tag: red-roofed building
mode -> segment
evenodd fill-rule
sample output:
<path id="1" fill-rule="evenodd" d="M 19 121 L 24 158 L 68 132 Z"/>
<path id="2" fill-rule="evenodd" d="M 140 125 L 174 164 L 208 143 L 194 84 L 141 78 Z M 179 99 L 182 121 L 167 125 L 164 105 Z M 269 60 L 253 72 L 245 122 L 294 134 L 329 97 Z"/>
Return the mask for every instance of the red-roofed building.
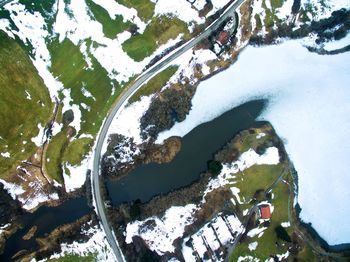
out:
<path id="1" fill-rule="evenodd" d="M 267 220 L 271 218 L 271 213 L 270 206 L 268 205 L 260 205 L 259 208 L 260 213 L 260 217 L 261 219 L 265 219 Z"/>
<path id="2" fill-rule="evenodd" d="M 217 40 L 219 44 L 223 45 L 227 44 L 229 40 L 229 36 L 230 36 L 228 32 L 227 31 L 224 31 L 220 32 L 220 33 Z"/>

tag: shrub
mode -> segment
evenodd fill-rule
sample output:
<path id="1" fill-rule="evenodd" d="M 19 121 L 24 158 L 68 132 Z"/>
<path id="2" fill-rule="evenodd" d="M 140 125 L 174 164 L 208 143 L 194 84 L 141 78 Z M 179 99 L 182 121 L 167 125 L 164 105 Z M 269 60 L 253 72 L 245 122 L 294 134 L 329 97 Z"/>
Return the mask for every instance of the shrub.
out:
<path id="1" fill-rule="evenodd" d="M 212 160 L 208 162 L 208 169 L 210 173 L 214 176 L 217 176 L 221 171 L 223 167 L 221 163 L 218 161 Z"/>
<path id="2" fill-rule="evenodd" d="M 291 239 L 289 235 L 285 229 L 285 227 L 284 229 L 281 225 L 277 227 L 276 226 L 275 231 L 276 233 L 278 238 L 283 240 L 287 242 L 291 242 Z"/>

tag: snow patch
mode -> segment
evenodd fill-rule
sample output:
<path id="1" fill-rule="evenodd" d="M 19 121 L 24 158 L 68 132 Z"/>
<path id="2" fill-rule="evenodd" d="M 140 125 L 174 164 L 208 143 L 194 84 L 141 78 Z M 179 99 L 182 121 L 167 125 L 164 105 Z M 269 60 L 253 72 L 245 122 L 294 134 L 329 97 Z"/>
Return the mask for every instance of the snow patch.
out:
<path id="1" fill-rule="evenodd" d="M 267 135 L 264 133 L 259 133 L 256 137 L 256 139 L 259 139 Z"/>
<path id="2" fill-rule="evenodd" d="M 251 251 L 255 250 L 257 247 L 258 246 L 258 242 L 254 241 L 256 242 L 253 242 L 248 245 L 248 249 Z"/>
<path id="3" fill-rule="evenodd" d="M 160 256 L 167 252 L 174 252 L 175 249 L 173 245 L 174 240 L 182 236 L 183 235 L 185 226 L 193 222 L 193 214 L 196 209 L 196 205 L 192 204 L 184 206 L 173 206 L 167 210 L 162 218 L 154 217 L 149 218 L 143 221 L 136 221 L 128 224 L 126 228 L 126 243 L 132 243 L 132 236 L 140 236 L 144 240 L 151 250 L 156 251 Z"/>
<path id="4" fill-rule="evenodd" d="M 281 226 L 285 228 L 290 227 L 291 223 L 290 225 L 290 222 L 283 222 L 282 221 Z"/>
<path id="5" fill-rule="evenodd" d="M 0 19 L 0 30 L 2 30 L 7 33 L 8 36 L 14 39 L 15 39 L 15 37 L 13 33 L 11 31 L 11 27 L 10 23 L 8 19 Z"/>
<path id="6" fill-rule="evenodd" d="M 66 192 L 71 192 L 82 187 L 84 184 L 86 180 L 86 176 L 89 165 L 90 157 L 87 157 L 82 161 L 80 165 L 76 166 L 72 166 L 66 162 L 63 166 L 69 170 L 69 174 L 66 174 L 66 172 L 63 172 L 64 183 Z"/>
<path id="7" fill-rule="evenodd" d="M 207 251 L 207 247 L 208 245 L 213 252 L 216 257 L 216 255 L 215 251 L 219 250 L 220 246 L 220 242 L 223 245 L 232 244 L 234 240 L 234 236 L 243 232 L 244 227 L 236 216 L 232 215 L 228 216 L 224 216 L 220 214 L 219 215 L 206 224 L 199 230 L 194 234 L 184 239 L 182 247 L 182 251 L 185 261 L 196 261 L 194 254 L 194 250 L 204 262 L 206 260 L 204 255 Z M 193 249 L 187 246 L 186 242 L 191 242 Z M 217 256 L 217 261 L 222 261 Z"/>
<path id="8" fill-rule="evenodd" d="M 64 256 L 70 254 L 74 254 L 82 256 L 86 256 L 92 254 L 97 254 L 97 261 L 101 261 L 111 262 L 116 261 L 114 255 L 114 254 L 107 241 L 105 234 L 101 228 L 101 226 L 96 225 L 96 226 L 81 230 L 82 234 L 88 236 L 88 241 L 83 243 L 75 241 L 69 244 L 67 243 L 61 243 L 61 253 L 56 253 L 49 258 L 52 259 L 56 259 Z"/>
<path id="9" fill-rule="evenodd" d="M 10 158 L 10 156 L 11 156 L 9 152 L 4 152 L 0 153 L 0 155 L 4 158 Z"/>
<path id="10" fill-rule="evenodd" d="M 0 178 L 0 183 L 2 183 L 4 187 L 4 188 L 11 196 L 15 201 L 17 197 L 17 196 L 23 194 L 25 191 L 22 187 L 16 184 L 7 182 L 1 179 Z"/>
<path id="11" fill-rule="evenodd" d="M 325 43 L 323 46 L 324 49 L 330 51 L 340 49 L 348 45 L 350 45 L 350 33 L 348 33 L 345 37 L 337 41 L 333 41 Z"/>
<path id="12" fill-rule="evenodd" d="M 229 0 L 211 0 L 212 6 L 213 4 L 213 9 L 205 16 L 208 17 L 216 13 L 217 11 L 221 9 L 231 1 Z"/>
<path id="13" fill-rule="evenodd" d="M 25 5 L 24 5 L 17 2 L 13 3 L 5 4 L 4 8 L 10 12 L 10 16 L 12 20 L 16 26 L 19 30 L 17 31 L 13 30 L 10 34 L 8 30 L 6 31 L 10 36 L 14 34 L 16 35 L 26 44 L 29 42 L 33 48 L 32 53 L 32 61 L 42 79 L 43 79 L 45 84 L 48 88 L 52 101 L 56 97 L 58 97 L 58 91 L 63 89 L 63 85 L 53 77 L 48 68 L 51 66 L 51 57 L 46 45 L 45 40 L 49 35 L 46 29 L 46 24 L 44 19 L 39 12 L 34 12 L 32 13 L 27 10 L 26 9 Z"/>
<path id="14" fill-rule="evenodd" d="M 77 46 L 85 40 L 90 39 L 94 42 L 96 47 L 91 46 L 89 51 L 107 71 L 110 78 L 116 80 L 120 83 L 128 81 L 130 77 L 139 74 L 151 60 L 155 56 L 161 54 L 163 51 L 181 41 L 181 35 L 175 39 L 170 40 L 165 44 L 159 47 L 151 56 L 146 58 L 142 62 L 137 62 L 130 58 L 122 49 L 122 43 L 131 37 L 131 33 L 126 31 L 117 35 L 115 39 L 110 39 L 104 36 L 102 25 L 90 17 L 88 8 L 84 0 L 76 0 L 66 4 L 63 0 L 59 0 L 59 8 L 53 30 L 59 37 L 59 41 L 63 41 L 66 36 Z M 119 4 L 112 0 L 105 1 L 95 0 L 95 2 L 105 8 L 109 13 L 111 17 L 122 14 L 124 19 L 129 20 L 136 24 L 139 28 L 139 33 L 142 33 L 146 25 L 138 18 L 136 10 L 127 8 Z M 65 11 L 66 9 L 70 10 L 75 18 L 71 18 Z"/>
<path id="15" fill-rule="evenodd" d="M 123 17 L 123 22 L 125 22 L 129 21 L 136 25 L 139 29 L 140 33 L 142 33 L 146 27 L 146 24 L 138 17 L 136 9 L 132 8 L 125 7 L 125 6 L 120 4 L 116 1 L 112 0 L 93 0 L 93 3 L 94 2 L 102 7 L 108 12 L 111 19 L 115 19 L 118 15 Z"/>
<path id="16" fill-rule="evenodd" d="M 36 144 L 36 146 L 40 147 L 42 145 L 44 136 L 44 131 L 45 129 L 41 124 L 40 122 L 37 127 L 39 128 L 39 132 L 37 136 L 32 138 L 31 139 L 32 142 Z"/>
<path id="17" fill-rule="evenodd" d="M 31 210 L 35 208 L 40 204 L 45 202 L 54 200 L 58 200 L 59 198 L 58 194 L 56 193 L 49 194 L 49 195 L 38 192 L 36 192 L 35 196 L 30 196 L 32 197 L 28 198 L 19 197 L 18 200 L 23 204 L 22 207 L 23 208 L 27 210 Z"/>
<path id="18" fill-rule="evenodd" d="M 133 138 L 135 143 L 138 144 L 142 143 L 142 139 L 140 135 L 140 119 L 144 113 L 148 108 L 150 106 L 151 100 L 153 96 L 143 96 L 140 101 L 135 102 L 127 106 L 125 106 L 120 110 L 119 110 L 111 124 L 105 139 L 105 143 L 103 148 L 102 153 L 106 151 L 107 147 L 107 138 L 110 136 L 108 135 L 117 133 L 127 137 Z"/>
<path id="19" fill-rule="evenodd" d="M 79 106 L 80 105 L 73 104 L 72 105 L 73 101 L 71 97 L 70 91 L 69 89 L 66 89 L 62 90 L 62 92 L 63 96 L 64 95 L 62 112 L 69 111 L 67 110 L 72 110 L 74 115 L 74 119 L 73 120 L 69 125 L 75 128 L 75 129 L 77 133 L 80 131 L 81 117 L 81 112 Z"/>
<path id="20" fill-rule="evenodd" d="M 199 24 L 205 23 L 205 19 L 199 17 L 198 11 L 196 11 L 188 1 L 184 0 L 171 1 L 167 0 L 158 0 L 155 7 L 155 15 L 169 15 L 174 16 L 185 22 L 189 24 L 194 21 L 195 22 Z"/>
<path id="21" fill-rule="evenodd" d="M 252 238 L 258 235 L 259 235 L 260 238 L 260 234 L 264 232 L 263 231 L 267 229 L 267 227 L 256 227 L 258 228 L 251 229 L 247 234 L 248 236 Z"/>

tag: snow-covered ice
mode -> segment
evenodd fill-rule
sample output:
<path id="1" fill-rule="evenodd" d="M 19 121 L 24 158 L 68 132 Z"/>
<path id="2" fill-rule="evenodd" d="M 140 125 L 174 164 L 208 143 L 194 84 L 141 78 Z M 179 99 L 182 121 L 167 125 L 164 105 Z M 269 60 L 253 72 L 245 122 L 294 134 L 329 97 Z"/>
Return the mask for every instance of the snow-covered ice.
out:
<path id="1" fill-rule="evenodd" d="M 31 141 L 36 144 L 36 146 L 40 147 L 41 146 L 43 142 L 44 132 L 44 128 L 41 124 L 40 122 L 37 127 L 38 127 L 39 131 L 38 135 L 35 137 L 31 138 Z"/>
<path id="2" fill-rule="evenodd" d="M 294 2 L 294 0 L 286 0 L 283 4 L 281 8 L 278 8 L 278 12 L 277 10 L 276 15 L 279 19 L 284 19 L 291 15 L 292 11 L 292 7 Z M 265 1 L 268 2 L 270 1 Z"/>
<path id="3" fill-rule="evenodd" d="M 256 137 L 256 139 L 259 139 L 267 135 L 264 133 L 259 133 Z"/>
<path id="4" fill-rule="evenodd" d="M 344 47 L 348 45 L 350 45 L 350 33 L 348 33 L 345 37 L 337 41 L 326 42 L 324 45 L 324 49 L 329 51 L 339 49 Z"/>
<path id="5" fill-rule="evenodd" d="M 285 145 L 299 175 L 299 194 L 298 199 L 302 207 L 301 218 L 306 222 L 311 222 L 313 226 L 329 244 L 339 244 L 349 242 L 350 226 L 346 219 L 350 214 L 350 207 L 343 199 L 350 199 L 350 192 L 347 187 L 350 182 L 346 156 L 350 155 L 350 146 L 348 142 L 348 131 L 350 127 L 349 117 L 350 113 L 350 92 L 348 85 L 350 78 L 349 69 L 350 53 L 345 53 L 333 56 L 321 56 L 309 52 L 302 46 L 301 41 L 287 41 L 279 45 L 269 46 L 261 48 L 249 47 L 244 50 L 235 64 L 225 71 L 201 83 L 192 101 L 193 106 L 185 121 L 178 123 L 170 130 L 160 134 L 157 141 L 161 141 L 171 136 L 183 136 L 198 125 L 211 120 L 232 108 L 254 99 L 268 99 L 268 104 L 260 119 L 269 120 L 279 135 L 286 141 Z M 331 190 L 332 194 L 325 193 Z M 328 209 L 324 208 L 327 203 Z"/>

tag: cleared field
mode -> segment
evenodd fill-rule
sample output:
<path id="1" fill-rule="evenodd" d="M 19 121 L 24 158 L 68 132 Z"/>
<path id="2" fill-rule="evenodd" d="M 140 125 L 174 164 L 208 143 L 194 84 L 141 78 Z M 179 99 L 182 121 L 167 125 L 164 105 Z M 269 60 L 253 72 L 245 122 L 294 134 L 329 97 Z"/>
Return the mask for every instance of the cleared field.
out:
<path id="1" fill-rule="evenodd" d="M 147 21 L 152 18 L 152 17 L 154 13 L 155 4 L 149 0 L 117 0 L 117 2 L 121 4 L 130 8 L 135 8 L 137 11 L 139 17 L 144 20 Z"/>
<path id="2" fill-rule="evenodd" d="M 235 181 L 234 186 L 240 189 L 240 196 L 245 198 L 247 202 L 253 197 L 255 192 L 261 189 L 265 190 L 271 186 L 274 182 L 281 174 L 284 168 L 284 164 L 280 164 L 276 165 L 255 165 L 247 169 L 242 172 L 237 173 L 235 179 L 232 180 Z"/>
<path id="3" fill-rule="evenodd" d="M 129 103 L 132 103 L 140 100 L 142 96 L 147 96 L 157 92 L 160 91 L 163 86 L 168 82 L 170 78 L 174 75 L 178 68 L 178 66 L 170 66 L 156 75 L 144 85 L 129 99 Z"/>
<path id="4" fill-rule="evenodd" d="M 89 138 L 80 138 L 71 142 L 67 148 L 66 149 L 63 156 L 63 161 L 67 162 L 71 165 L 77 165 L 83 160 L 87 153 L 89 151 L 93 144 L 93 139 Z"/>
<path id="5" fill-rule="evenodd" d="M 251 256 L 259 259 L 264 261 L 272 255 L 283 254 L 288 250 L 288 243 L 278 238 L 275 229 L 283 223 L 288 221 L 288 196 L 289 198 L 288 187 L 283 183 L 279 183 L 272 191 L 274 196 L 271 202 L 274 208 L 270 222 L 270 226 L 265 230 L 263 235 L 259 238 L 258 236 L 251 238 L 247 236 L 242 242 L 238 244 L 234 251 L 231 255 L 229 261 L 238 261 L 238 257 Z M 257 242 L 258 244 L 255 250 L 249 250 L 248 245 L 253 242 Z M 290 229 L 287 228 L 288 233 L 291 234 Z M 247 259 L 242 261 L 252 261 Z"/>
<path id="6" fill-rule="evenodd" d="M 96 261 L 96 255 L 93 254 L 88 256 L 71 255 L 67 255 L 63 257 L 55 259 L 50 259 L 46 261 L 51 262 L 92 262 Z"/>
<path id="7" fill-rule="evenodd" d="M 123 18 L 120 14 L 114 19 L 111 18 L 106 10 L 99 5 L 95 4 L 92 0 L 87 0 L 86 2 L 92 13 L 95 19 L 102 24 L 103 28 L 103 32 L 106 37 L 113 39 L 115 38 L 117 34 L 122 32 L 128 29 L 132 24 L 133 23 L 127 22 L 123 23 Z"/>
<path id="8" fill-rule="evenodd" d="M 35 151 L 36 147 L 31 138 L 37 136 L 39 131 L 38 124 L 45 126 L 50 119 L 53 107 L 48 91 L 28 56 L 17 42 L 10 38 L 0 30 L 0 80 L 1 84 L 0 93 L 0 117 L 1 121 L 0 130 L 0 152 L 4 154 L 9 153 L 9 157 L 0 156 L 0 176 L 3 177 L 7 176 L 9 171 L 14 169 L 18 165 L 19 161 L 24 160 L 31 156 Z"/>
<path id="9" fill-rule="evenodd" d="M 67 146 L 69 142 L 68 135 L 67 133 L 68 129 L 66 126 L 62 131 L 55 136 L 54 136 L 52 140 L 49 144 L 48 149 L 46 155 L 46 170 L 49 176 L 57 181 L 57 182 L 62 183 L 64 182 L 62 174 L 62 166 L 61 168 L 62 157 Z"/>
<path id="10" fill-rule="evenodd" d="M 148 25 L 145 30 L 143 34 L 139 34 L 132 37 L 123 43 L 122 46 L 123 50 L 133 59 L 136 61 L 141 61 L 145 58 L 153 53 L 160 45 L 165 44 L 168 40 L 176 38 L 180 33 L 184 34 L 183 39 L 189 39 L 190 35 L 186 24 L 182 21 L 175 17 L 174 18 L 170 18 L 166 16 L 161 16 L 159 17 L 154 17 Z"/>

